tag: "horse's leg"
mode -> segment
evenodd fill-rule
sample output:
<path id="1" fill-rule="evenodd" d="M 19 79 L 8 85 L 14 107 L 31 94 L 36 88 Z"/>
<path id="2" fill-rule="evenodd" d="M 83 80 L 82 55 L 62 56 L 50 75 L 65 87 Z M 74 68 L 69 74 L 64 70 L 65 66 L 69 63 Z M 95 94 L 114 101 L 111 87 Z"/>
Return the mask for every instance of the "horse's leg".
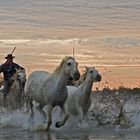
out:
<path id="1" fill-rule="evenodd" d="M 53 106 L 49 105 L 48 104 L 47 111 L 47 119 L 48 119 L 46 131 L 49 131 L 49 129 L 52 123 L 52 112 Z"/>
<path id="2" fill-rule="evenodd" d="M 61 121 L 56 122 L 55 126 L 58 127 L 59 127 L 63 126 L 69 117 L 69 114 L 66 112 L 68 112 L 66 107 L 65 106 L 61 106 L 61 108 L 63 111 L 65 115 L 64 119 Z"/>
<path id="3" fill-rule="evenodd" d="M 85 117 L 84 112 L 83 114 L 83 110 L 79 105 L 78 109 L 79 107 L 79 111 L 80 121 L 79 119 L 80 124 L 82 124 Z"/>
<path id="4" fill-rule="evenodd" d="M 43 109 L 44 105 L 41 105 L 41 104 L 37 106 L 37 110 L 41 113 L 44 119 L 46 120 L 47 117 L 45 111 Z"/>
<path id="5" fill-rule="evenodd" d="M 31 113 L 30 117 L 33 118 L 34 117 L 33 104 L 33 100 L 31 98 L 29 102 L 30 103 Z"/>

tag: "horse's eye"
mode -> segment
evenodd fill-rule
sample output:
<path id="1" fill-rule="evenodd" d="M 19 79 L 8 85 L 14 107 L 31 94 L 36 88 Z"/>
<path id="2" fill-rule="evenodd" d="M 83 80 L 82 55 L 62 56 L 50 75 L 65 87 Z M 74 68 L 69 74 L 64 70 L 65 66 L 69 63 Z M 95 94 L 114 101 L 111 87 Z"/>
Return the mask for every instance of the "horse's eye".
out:
<path id="1" fill-rule="evenodd" d="M 17 75 L 17 79 L 20 79 L 20 75 Z"/>
<path id="2" fill-rule="evenodd" d="M 93 71 L 90 71 L 90 73 L 93 73 Z"/>
<path id="3" fill-rule="evenodd" d="M 66 64 L 69 66 L 72 64 L 69 62 Z"/>

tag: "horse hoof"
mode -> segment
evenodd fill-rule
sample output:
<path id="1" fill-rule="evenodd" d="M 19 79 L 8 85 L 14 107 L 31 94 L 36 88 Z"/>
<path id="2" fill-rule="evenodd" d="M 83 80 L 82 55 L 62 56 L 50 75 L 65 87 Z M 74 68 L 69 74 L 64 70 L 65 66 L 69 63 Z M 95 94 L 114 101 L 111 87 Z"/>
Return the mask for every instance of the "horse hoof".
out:
<path id="1" fill-rule="evenodd" d="M 55 127 L 59 128 L 61 126 L 59 122 L 56 122 Z"/>
<path id="2" fill-rule="evenodd" d="M 44 129 L 47 131 L 45 132 L 49 132 L 49 128 Z"/>

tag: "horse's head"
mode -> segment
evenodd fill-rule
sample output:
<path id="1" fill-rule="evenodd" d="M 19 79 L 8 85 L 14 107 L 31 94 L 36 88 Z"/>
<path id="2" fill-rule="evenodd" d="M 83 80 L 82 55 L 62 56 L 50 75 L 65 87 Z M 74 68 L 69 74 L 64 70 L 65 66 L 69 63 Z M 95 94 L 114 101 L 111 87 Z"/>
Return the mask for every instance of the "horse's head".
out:
<path id="1" fill-rule="evenodd" d="M 85 66 L 86 70 L 86 79 L 91 80 L 93 82 L 100 82 L 102 77 L 101 76 L 98 71 L 98 69 L 97 71 L 94 67 L 90 68 Z"/>
<path id="2" fill-rule="evenodd" d="M 16 71 L 14 75 L 12 76 L 16 79 L 13 80 L 18 80 L 22 83 L 25 83 L 26 79 L 26 77 L 25 70 L 17 69 L 16 70 Z"/>
<path id="3" fill-rule="evenodd" d="M 69 75 L 69 78 L 72 78 L 74 80 L 78 80 L 80 78 L 80 74 L 78 68 L 78 64 L 74 58 L 72 57 L 67 57 L 63 60 L 65 61 L 64 67 L 65 65 L 65 73 Z"/>

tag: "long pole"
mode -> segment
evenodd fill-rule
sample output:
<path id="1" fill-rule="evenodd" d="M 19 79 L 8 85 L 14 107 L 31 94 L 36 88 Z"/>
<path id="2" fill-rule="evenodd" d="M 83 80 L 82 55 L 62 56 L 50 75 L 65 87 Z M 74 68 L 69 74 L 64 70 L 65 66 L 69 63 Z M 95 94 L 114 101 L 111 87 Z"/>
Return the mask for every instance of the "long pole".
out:
<path id="1" fill-rule="evenodd" d="M 16 48 L 15 46 L 11 53 L 12 54 L 13 54 Z"/>
<path id="2" fill-rule="evenodd" d="M 75 54 L 75 48 L 73 46 L 73 58 Z"/>

